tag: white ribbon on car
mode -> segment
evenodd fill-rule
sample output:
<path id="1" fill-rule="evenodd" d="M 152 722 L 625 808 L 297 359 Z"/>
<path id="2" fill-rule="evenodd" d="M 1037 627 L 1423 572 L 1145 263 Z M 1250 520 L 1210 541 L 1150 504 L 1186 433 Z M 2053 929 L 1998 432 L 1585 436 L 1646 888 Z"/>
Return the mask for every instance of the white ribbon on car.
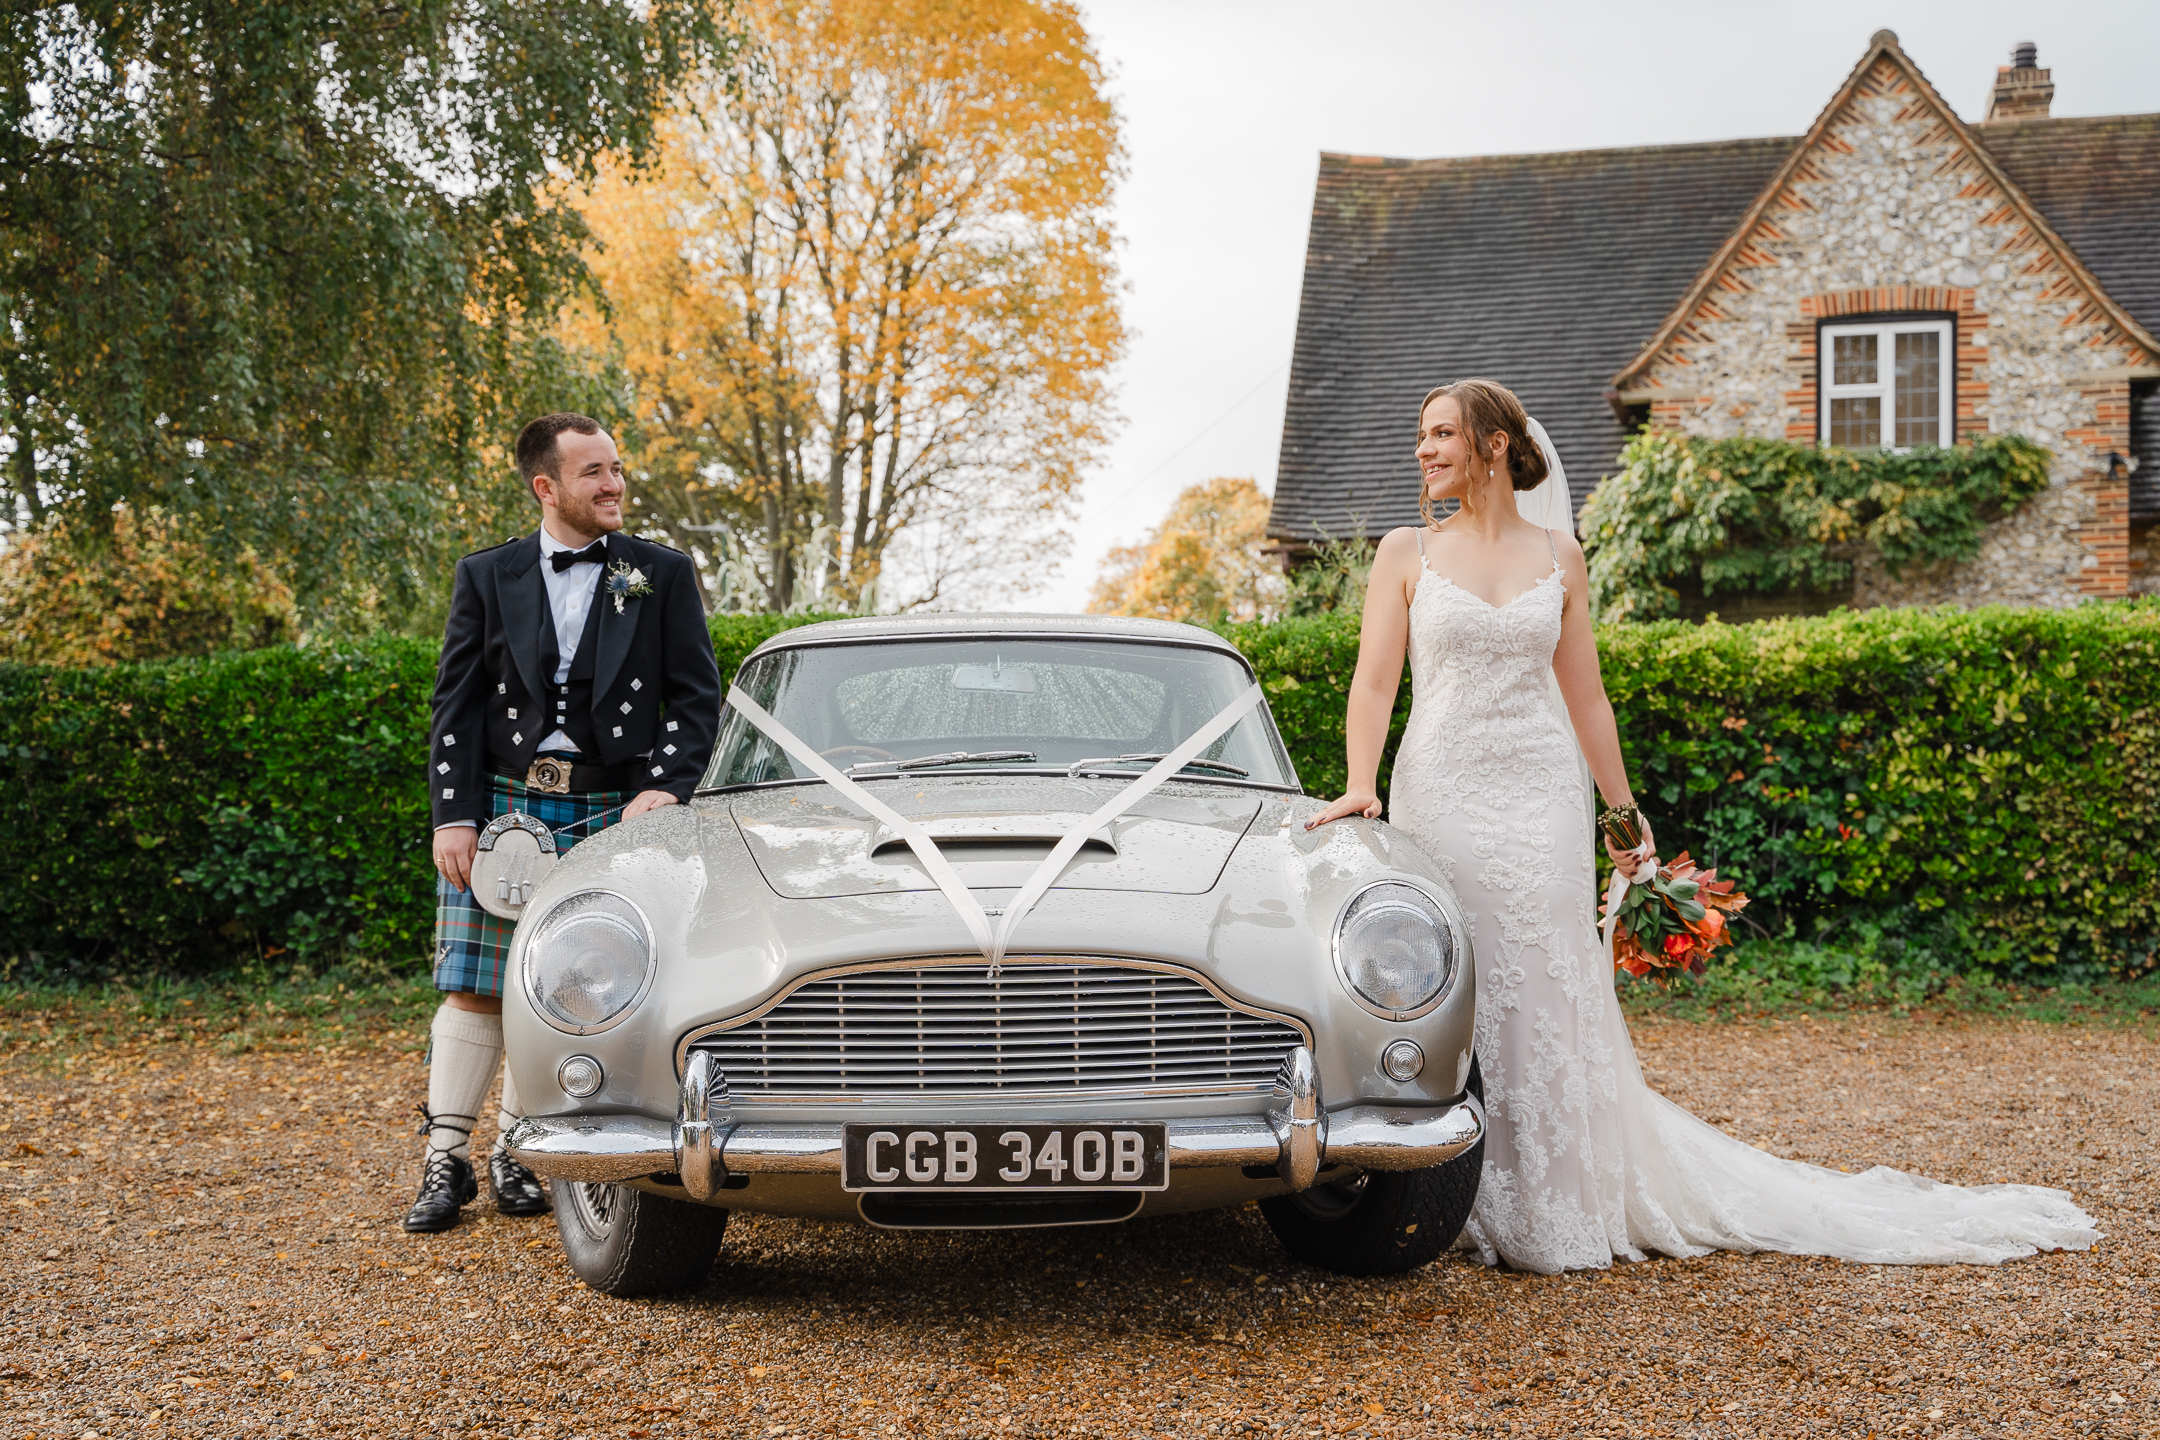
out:
<path id="1" fill-rule="evenodd" d="M 932 877 L 995 972 L 1001 963 L 1017 924 L 1063 872 L 1085 842 L 1173 776 L 1261 702 L 1262 688 L 1256 682 L 1213 716 L 1209 721 L 1067 833 L 1031 874 L 992 929 L 988 915 L 921 824 L 905 818 L 838 769 L 734 685 L 729 687 L 728 702 L 765 736 L 836 791 L 855 808 L 883 824 L 904 840 Z"/>

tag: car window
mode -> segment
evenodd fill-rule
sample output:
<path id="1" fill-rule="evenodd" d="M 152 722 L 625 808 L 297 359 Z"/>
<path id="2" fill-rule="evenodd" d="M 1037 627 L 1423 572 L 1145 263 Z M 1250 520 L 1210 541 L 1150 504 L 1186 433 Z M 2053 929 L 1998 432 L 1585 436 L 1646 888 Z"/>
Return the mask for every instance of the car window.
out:
<path id="1" fill-rule="evenodd" d="M 1026 640 L 962 638 L 814 646 L 768 652 L 746 664 L 735 683 L 839 768 L 962 752 L 1032 751 L 1034 767 L 1062 769 L 1079 760 L 1169 751 L 1253 683 L 1243 663 L 1221 652 L 1188 646 L 1067 639 Z M 718 786 L 812 778 L 738 715 L 729 711 L 705 783 Z M 1202 755 L 1242 769 L 1257 783 L 1294 787 L 1297 781 L 1264 707 L 1241 720 Z M 996 768 L 1026 768 L 1029 762 L 1003 761 Z"/>

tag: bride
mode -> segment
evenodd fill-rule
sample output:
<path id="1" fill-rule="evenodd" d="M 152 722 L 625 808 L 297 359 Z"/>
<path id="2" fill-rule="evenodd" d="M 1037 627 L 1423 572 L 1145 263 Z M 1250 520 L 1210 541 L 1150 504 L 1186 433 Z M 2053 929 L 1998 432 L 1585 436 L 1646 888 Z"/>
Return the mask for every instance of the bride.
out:
<path id="1" fill-rule="evenodd" d="M 1957 1188 L 1879 1166 L 1857 1175 L 1775 1158 L 1713 1128 L 1646 1087 L 1617 1002 L 1612 961 L 1596 930 L 1588 777 L 1614 808 L 1633 802 L 1587 607 L 1587 573 L 1557 456 L 1511 391 L 1477 378 L 1432 390 L 1420 409 L 1421 527 L 1393 530 L 1376 549 L 1345 729 L 1350 790 L 1310 823 L 1381 814 L 1375 779 L 1407 647 L 1415 685 L 1413 710 L 1395 762 L 1391 817 L 1446 873 L 1471 917 L 1478 989 L 1475 1031 L 1490 1123 L 1481 1188 L 1460 1244 L 1486 1261 L 1544 1273 L 1664 1255 L 1769 1250 L 1878 1263 L 1996 1263 L 2049 1248 L 2087 1248 L 2099 1237 L 2093 1221 L 2063 1191 L 2015 1184 Z M 1639 851 L 1607 851 L 1630 875 L 1656 855 L 1648 825 Z M 1460 508 L 1443 521 L 1434 506 L 1451 498 Z"/>

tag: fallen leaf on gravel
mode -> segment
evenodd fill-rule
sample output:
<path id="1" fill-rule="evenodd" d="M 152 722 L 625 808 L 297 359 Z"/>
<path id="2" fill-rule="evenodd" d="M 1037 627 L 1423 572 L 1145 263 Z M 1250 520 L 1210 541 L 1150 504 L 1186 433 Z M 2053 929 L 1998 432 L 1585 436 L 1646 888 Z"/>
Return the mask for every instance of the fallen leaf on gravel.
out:
<path id="1" fill-rule="evenodd" d="M 1856 1266 L 1778 1255 L 1654 1259 L 1590 1277 L 1509 1274 L 1451 1255 L 1408 1277 L 1369 1281 L 1326 1276 L 1288 1259 L 1254 1210 L 1158 1217 L 1103 1231 L 904 1235 L 740 1213 L 704 1288 L 660 1303 L 619 1301 L 569 1282 L 552 1228 L 503 1224 L 477 1204 L 454 1234 L 421 1240 L 394 1234 L 407 1139 L 403 1125 L 356 1123 L 348 1163 L 330 1167 L 245 1131 L 309 1095 L 349 1095 L 361 1115 L 409 1099 L 424 1078 L 417 1032 L 406 1050 L 229 1057 L 176 1045 L 159 1080 L 128 1068 L 61 1076 L 20 1055 L 0 1075 L 18 1109 L 92 1083 L 117 1106 L 111 1126 L 177 1101 L 164 1087 L 201 1087 L 204 1123 L 158 1154 L 170 1182 L 115 1206 L 92 1160 L 8 1158 L 21 1130 L 0 1137 L 0 1201 L 15 1255 L 62 1254 L 10 1275 L 0 1345 L 12 1414 L 35 1385 L 43 1440 L 200 1440 L 244 1413 L 260 1435 L 373 1440 L 416 1434 L 420 1412 L 465 1440 L 526 1434 L 648 1440 L 1034 1436 L 1094 1440 L 1243 1433 L 1291 1392 L 1309 1409 L 1292 1428 L 1420 1440 L 1456 1434 L 1531 1436 L 1796 1435 L 1803 1415 L 1825 1435 L 2070 1435 L 2077 1420 L 2129 1435 L 2160 1369 L 2160 1216 L 2152 1208 L 2160 1029 L 1858 1017 L 1808 1025 L 1641 1024 L 1635 1033 L 1651 1083 L 1676 1101 L 1811 1160 L 1857 1170 L 1880 1161 L 1955 1181 L 2074 1182 L 2111 1237 L 2093 1252 L 2042 1256 L 1997 1268 Z M 2038 1134 L 2003 1126 L 2050 1064 L 2083 1100 Z M 157 1413 L 108 1419 L 129 1368 L 154 1356 L 233 1369 L 135 1386 Z M 438 1277 L 458 1287 L 424 1295 L 483 1338 L 446 1351 L 393 1279 Z M 1935 1094 L 1921 1130 L 1885 1113 L 1856 1131 L 1849 1117 L 1925 1080 Z M 269 1260 L 278 1235 L 340 1235 L 342 1266 Z M 512 1394 L 530 1400 L 527 1424 L 460 1397 Z M 1695 1355 L 1660 1356 L 1644 1337 L 1683 1332 Z M 1388 1388 L 1396 1401 L 1335 1396 L 1343 1383 Z M 1476 1345 L 1482 1374 L 1475 1384 L 1448 1359 Z M 257 1368 L 307 1346 L 311 1370 Z M 1819 1110 L 1792 1104 L 1794 1092 L 1837 1097 Z M 1204 1269 L 1209 1297 L 1179 1281 Z M 27 1356 L 56 1357 L 33 1377 Z"/>

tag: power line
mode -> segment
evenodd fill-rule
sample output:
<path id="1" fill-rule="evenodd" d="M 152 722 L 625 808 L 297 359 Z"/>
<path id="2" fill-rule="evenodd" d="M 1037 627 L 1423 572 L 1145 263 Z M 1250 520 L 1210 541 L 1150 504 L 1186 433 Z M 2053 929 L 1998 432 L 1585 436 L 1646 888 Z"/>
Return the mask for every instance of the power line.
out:
<path id="1" fill-rule="evenodd" d="M 1173 453 L 1108 503 L 1114 506 L 1159 474 L 1276 378 L 1289 366 L 1290 360 L 1286 358 L 1213 420 L 1196 432 Z"/>

